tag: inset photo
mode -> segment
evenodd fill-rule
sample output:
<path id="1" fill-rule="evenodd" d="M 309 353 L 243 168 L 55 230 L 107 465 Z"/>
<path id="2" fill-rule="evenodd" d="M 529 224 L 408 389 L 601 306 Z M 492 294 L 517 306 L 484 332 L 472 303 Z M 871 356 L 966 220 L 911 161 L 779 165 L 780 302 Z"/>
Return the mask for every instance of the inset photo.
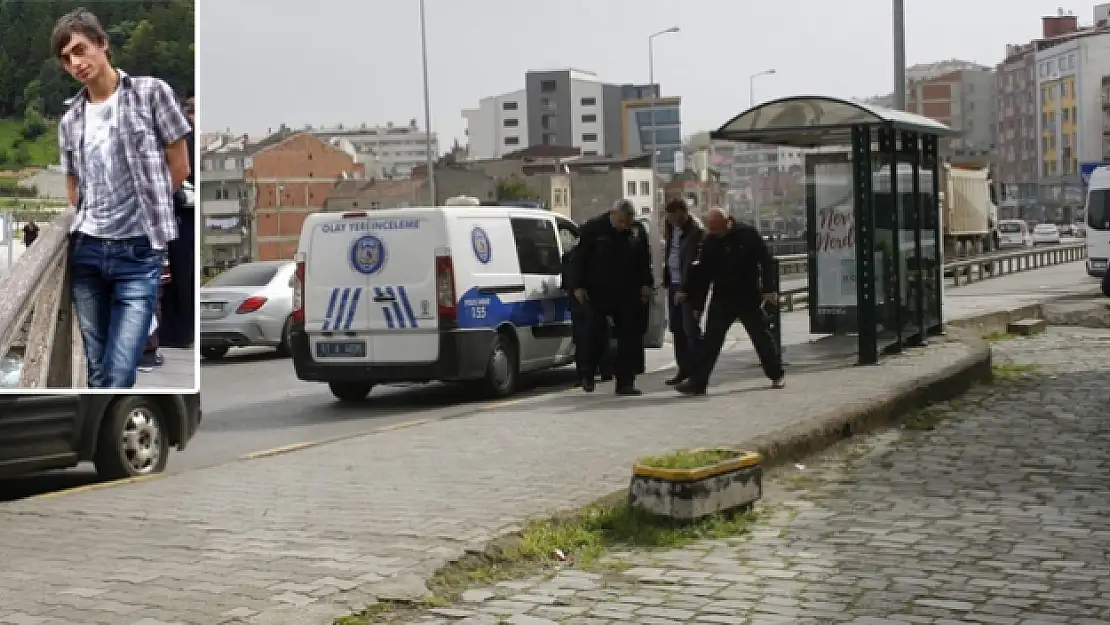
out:
<path id="1" fill-rule="evenodd" d="M 111 392 L 115 389 L 141 389 L 146 393 L 196 393 L 199 387 L 198 310 L 199 272 L 194 184 L 195 0 L 85 2 L 39 0 L 0 3 L 0 280 L 0 394 L 55 394 Z"/>

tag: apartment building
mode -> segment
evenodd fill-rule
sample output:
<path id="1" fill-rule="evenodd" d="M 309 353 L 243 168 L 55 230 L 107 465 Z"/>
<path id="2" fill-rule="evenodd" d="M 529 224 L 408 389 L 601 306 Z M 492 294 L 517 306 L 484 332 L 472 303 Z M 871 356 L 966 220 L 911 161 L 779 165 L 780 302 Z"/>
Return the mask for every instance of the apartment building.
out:
<path id="1" fill-rule="evenodd" d="M 246 135 L 234 135 L 229 133 L 208 135 L 202 138 L 200 154 L 200 167 L 198 201 L 201 215 L 200 238 L 202 265 L 203 269 L 221 269 L 233 265 L 250 256 L 250 206 L 252 202 L 252 185 L 246 181 L 245 170 L 253 165 L 252 152 L 266 143 L 252 144 Z"/>
<path id="2" fill-rule="evenodd" d="M 674 171 L 674 156 L 681 146 L 680 98 L 661 98 L 659 85 L 613 84 L 605 83 L 594 73 L 576 69 L 527 71 L 524 89 L 482 99 L 477 107 L 461 112 L 467 124 L 468 158 L 472 160 L 498 159 L 522 149 L 537 146 L 557 146 L 578 148 L 583 156 L 634 156 L 649 150 L 653 139 L 656 146 L 658 171 L 669 176 Z"/>
<path id="3" fill-rule="evenodd" d="M 1102 161 L 1104 128 L 1103 97 L 1103 77 L 1110 74 L 1110 26 L 1079 28 L 1076 17 L 1069 14 L 1044 18 L 1046 34 L 1053 31 L 1056 35 L 1037 42 L 1034 61 L 1038 119 L 1038 152 L 1040 200 L 1056 220 L 1072 213 L 1083 203 L 1083 183 L 1080 171 L 1082 163 Z"/>
<path id="4" fill-rule="evenodd" d="M 327 141 L 338 140 L 348 142 L 355 152 L 356 161 L 364 166 L 367 178 L 397 180 L 409 178 L 414 167 L 426 165 L 429 133 L 419 127 L 415 118 L 405 125 L 389 123 L 377 126 L 362 124 L 356 127 L 347 127 L 340 125 L 333 127 L 306 127 L 303 131 Z M 439 156 L 439 146 L 437 134 L 432 132 L 430 136 L 433 159 Z"/>
<path id="5" fill-rule="evenodd" d="M 1037 105 L 1036 50 L 1033 44 L 1007 45 L 1005 58 L 996 67 L 995 94 L 997 124 L 994 175 L 998 187 L 1002 210 L 1005 217 L 1016 218 L 1032 213 L 1039 197 L 1038 125 L 1039 111 Z"/>
<path id="6" fill-rule="evenodd" d="M 971 64 L 945 73 L 921 72 L 919 78 L 907 80 L 906 110 L 936 120 L 959 132 L 959 136 L 941 140 L 941 155 L 956 160 L 989 160 L 992 156 L 996 141 L 997 123 L 995 101 L 995 78 L 993 68 Z"/>

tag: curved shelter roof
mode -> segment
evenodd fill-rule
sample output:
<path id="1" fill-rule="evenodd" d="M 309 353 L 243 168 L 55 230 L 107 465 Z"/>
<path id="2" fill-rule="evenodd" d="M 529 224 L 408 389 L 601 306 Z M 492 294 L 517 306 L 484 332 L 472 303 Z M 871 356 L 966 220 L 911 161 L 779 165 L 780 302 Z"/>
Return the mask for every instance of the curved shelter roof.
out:
<path id="1" fill-rule="evenodd" d="M 890 127 L 897 130 L 942 136 L 953 136 L 958 134 L 948 126 L 920 115 L 826 96 L 794 96 L 768 102 L 744 111 L 711 133 L 711 139 L 807 148 L 850 145 L 851 141 L 851 127 L 863 124 Z"/>

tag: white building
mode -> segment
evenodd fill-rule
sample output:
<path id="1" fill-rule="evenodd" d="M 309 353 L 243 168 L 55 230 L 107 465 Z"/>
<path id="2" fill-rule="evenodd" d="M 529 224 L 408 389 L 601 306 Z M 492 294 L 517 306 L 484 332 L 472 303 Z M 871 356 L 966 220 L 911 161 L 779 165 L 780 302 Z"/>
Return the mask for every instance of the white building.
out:
<path id="1" fill-rule="evenodd" d="M 626 167 L 621 169 L 622 186 L 624 190 L 623 198 L 633 203 L 640 216 L 648 216 L 652 215 L 653 198 L 656 193 L 651 168 L 642 168 Z"/>
<path id="2" fill-rule="evenodd" d="M 1053 45 L 1044 46 L 1035 53 L 1035 67 L 1038 119 L 1038 135 L 1037 148 L 1042 200 L 1055 204 L 1075 205 L 1082 202 L 1082 186 L 1079 170 L 1080 163 L 1103 161 L 1103 140 L 1102 78 L 1110 74 L 1110 30 L 1103 27 L 1074 34 Z"/>
<path id="3" fill-rule="evenodd" d="M 414 118 L 408 125 L 397 125 L 389 123 L 383 126 L 371 126 L 364 124 L 357 127 L 343 127 L 323 128 L 309 127 L 304 130 L 326 140 L 343 139 L 356 151 L 356 161 L 366 165 L 366 178 L 371 179 L 408 179 L 414 167 L 426 165 L 428 133 L 420 128 Z M 438 138 L 434 132 L 430 136 L 433 160 L 439 156 Z"/>
<path id="4" fill-rule="evenodd" d="M 467 151 L 467 160 L 483 160 L 500 158 L 506 154 L 529 146 L 527 91 L 523 89 L 517 91 L 481 99 L 478 108 L 464 110 L 462 114 L 466 121 Z"/>

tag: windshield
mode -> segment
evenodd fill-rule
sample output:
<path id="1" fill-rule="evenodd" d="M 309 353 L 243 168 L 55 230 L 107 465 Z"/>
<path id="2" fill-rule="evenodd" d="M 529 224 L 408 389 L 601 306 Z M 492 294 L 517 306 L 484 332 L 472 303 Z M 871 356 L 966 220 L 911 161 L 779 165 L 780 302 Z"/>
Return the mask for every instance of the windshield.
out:
<path id="1" fill-rule="evenodd" d="M 206 287 L 261 287 L 269 284 L 280 268 L 280 264 L 270 264 L 248 263 L 239 265 L 219 275 L 207 283 Z"/>
<path id="2" fill-rule="evenodd" d="M 1088 195 L 1087 214 L 1087 223 L 1089 227 L 1099 230 L 1110 230 L 1110 193 L 1110 189 L 1100 189 L 1096 190 L 1091 190 Z"/>
<path id="3" fill-rule="evenodd" d="M 1057 230 L 1056 226 L 1049 224 L 1043 224 L 1035 226 L 1035 232 L 1042 233 L 1047 233 L 1056 232 Z"/>
<path id="4" fill-rule="evenodd" d="M 1013 222 L 1002 222 L 999 226 L 1000 232 L 1005 233 L 1018 233 L 1021 231 L 1021 227 L 1019 223 Z"/>

